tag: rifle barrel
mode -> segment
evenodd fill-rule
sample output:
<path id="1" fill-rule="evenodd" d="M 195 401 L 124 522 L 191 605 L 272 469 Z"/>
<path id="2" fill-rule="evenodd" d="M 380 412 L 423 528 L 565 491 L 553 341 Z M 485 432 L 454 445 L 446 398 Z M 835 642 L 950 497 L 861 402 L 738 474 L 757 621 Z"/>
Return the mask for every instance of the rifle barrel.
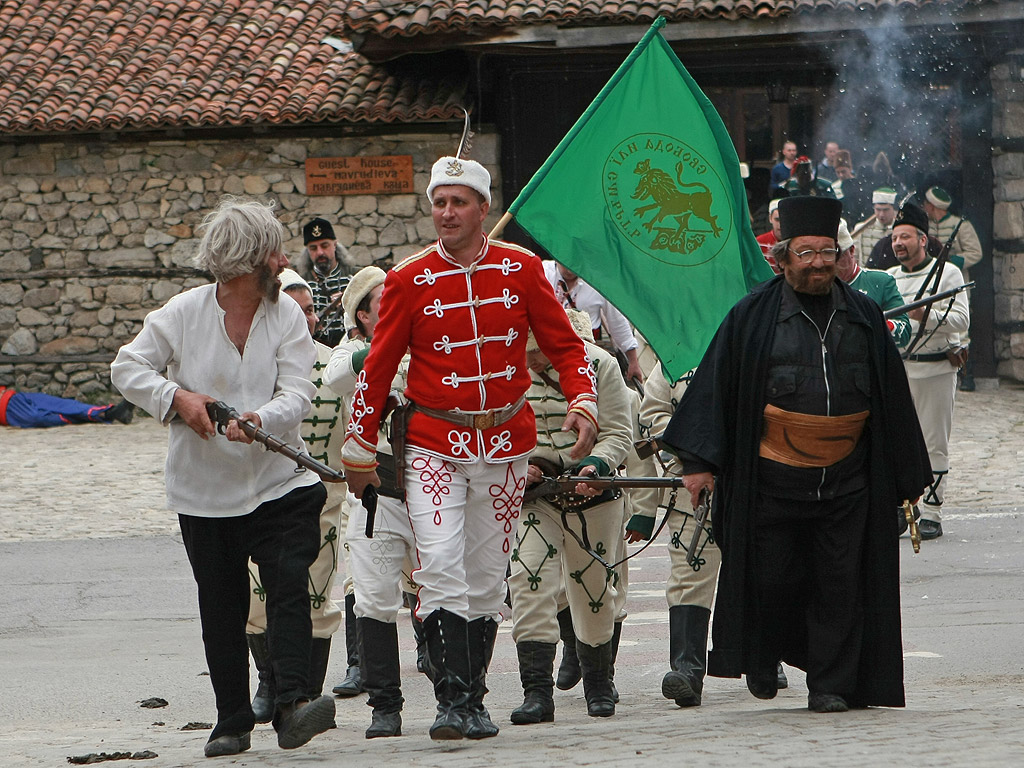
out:
<path id="1" fill-rule="evenodd" d="M 946 298 L 954 296 L 961 291 L 968 290 L 975 287 L 975 282 L 973 281 L 951 289 L 947 290 L 915 301 L 905 305 L 885 311 L 883 315 L 887 320 L 917 308 L 929 305 Z"/>

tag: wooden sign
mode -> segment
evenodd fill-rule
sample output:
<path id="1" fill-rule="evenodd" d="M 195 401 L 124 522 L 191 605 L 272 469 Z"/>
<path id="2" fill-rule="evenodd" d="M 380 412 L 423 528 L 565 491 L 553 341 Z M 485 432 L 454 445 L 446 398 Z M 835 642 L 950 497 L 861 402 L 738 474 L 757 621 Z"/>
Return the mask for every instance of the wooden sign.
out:
<path id="1" fill-rule="evenodd" d="M 365 195 L 413 193 L 413 160 L 411 155 L 393 156 L 376 156 L 321 158 L 310 158 L 306 160 L 306 188 L 308 196 L 329 195 Z"/>

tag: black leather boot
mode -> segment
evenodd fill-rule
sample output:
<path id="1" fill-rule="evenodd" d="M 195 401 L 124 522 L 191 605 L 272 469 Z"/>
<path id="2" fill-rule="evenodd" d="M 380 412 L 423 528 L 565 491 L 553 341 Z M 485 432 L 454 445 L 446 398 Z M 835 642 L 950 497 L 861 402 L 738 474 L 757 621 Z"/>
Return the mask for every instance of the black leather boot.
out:
<path id="1" fill-rule="evenodd" d="M 499 729 L 490 718 L 487 710 L 483 704 L 483 699 L 488 690 L 486 686 L 486 673 L 492 657 L 498 623 L 489 618 L 483 617 L 468 622 L 468 631 L 470 672 L 469 699 L 467 707 L 465 737 L 472 739 L 479 739 L 497 736 Z"/>
<path id="2" fill-rule="evenodd" d="M 308 682 L 310 696 L 314 699 L 322 695 L 329 661 L 331 645 L 331 638 L 315 638 L 311 639 L 310 654 L 310 668 Z"/>
<path id="3" fill-rule="evenodd" d="M 256 667 L 258 672 L 258 687 L 252 702 L 252 706 L 256 723 L 269 723 L 273 718 L 275 711 L 275 704 L 276 690 L 270 658 L 266 633 L 247 634 L 247 642 Z"/>
<path id="4" fill-rule="evenodd" d="M 396 624 L 382 622 L 366 617 L 362 617 L 357 620 L 359 626 L 360 654 L 363 686 L 369 695 L 367 703 L 372 707 L 371 724 L 364 734 L 367 739 L 401 736 L 401 712 L 404 701 L 401 690 L 398 632 Z"/>
<path id="5" fill-rule="evenodd" d="M 432 673 L 430 667 L 426 644 L 425 635 L 423 628 L 423 623 L 416 617 L 415 606 L 415 596 L 410 604 L 410 611 L 411 623 L 415 638 L 416 644 L 416 663 L 417 671 L 432 679 Z"/>
<path id="6" fill-rule="evenodd" d="M 580 664 L 576 650 L 576 637 L 569 608 L 565 608 L 557 614 L 560 636 L 562 643 L 562 655 L 556 681 L 557 687 L 561 690 L 571 690 L 581 681 L 581 673 Z"/>
<path id="7" fill-rule="evenodd" d="M 468 623 L 465 619 L 444 609 L 438 609 L 430 614 L 423 622 L 430 662 L 434 672 L 433 681 L 438 713 L 434 723 L 429 730 L 430 737 L 435 740 L 455 740 L 465 738 L 467 708 L 470 696 L 469 682 L 470 678 Z"/>
<path id="8" fill-rule="evenodd" d="M 619 694 L 615 685 L 614 679 L 615 675 L 615 663 L 617 656 L 622 630 L 622 621 L 617 621 L 614 625 L 612 644 L 612 661 L 610 671 L 610 680 L 613 700 L 616 704 L 619 703 Z"/>
<path id="9" fill-rule="evenodd" d="M 530 641 L 524 641 L 516 644 L 519 663 L 520 676 L 525 698 L 523 704 L 511 712 L 510 720 L 514 724 L 534 724 L 544 722 L 552 722 L 554 718 L 553 682 L 552 675 L 556 644 Z"/>
<path id="10" fill-rule="evenodd" d="M 662 683 L 663 697 L 674 700 L 679 707 L 691 707 L 700 706 L 704 678 L 706 671 L 708 632 L 710 610 L 701 606 L 691 605 L 670 606 L 670 671 L 664 677 Z"/>
<path id="11" fill-rule="evenodd" d="M 352 697 L 364 692 L 359 663 L 358 638 L 358 625 L 354 611 L 355 595 L 351 594 L 345 596 L 345 628 L 347 659 L 347 667 L 346 676 L 343 681 L 332 689 L 334 694 L 340 697 Z"/>
<path id="12" fill-rule="evenodd" d="M 576 648 L 581 668 L 585 697 L 587 704 L 588 714 L 593 717 L 607 717 L 615 714 L 615 704 L 612 694 L 610 675 L 612 652 L 612 640 L 596 647 L 590 646 L 577 640 Z"/>

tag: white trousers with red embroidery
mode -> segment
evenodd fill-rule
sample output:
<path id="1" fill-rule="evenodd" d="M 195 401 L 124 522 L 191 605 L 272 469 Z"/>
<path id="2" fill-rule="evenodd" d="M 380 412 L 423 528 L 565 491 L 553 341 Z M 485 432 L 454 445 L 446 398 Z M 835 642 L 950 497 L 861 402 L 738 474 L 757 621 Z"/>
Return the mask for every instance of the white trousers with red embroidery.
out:
<path id="1" fill-rule="evenodd" d="M 420 586 L 416 614 L 422 620 L 441 607 L 471 621 L 485 616 L 500 622 L 506 592 L 505 577 L 516 534 L 526 481 L 527 461 L 523 459 L 511 462 L 491 464 L 481 460 L 471 463 L 457 463 L 436 458 L 409 446 L 405 458 L 405 478 L 406 502 L 413 533 L 417 563 L 411 578 Z"/>

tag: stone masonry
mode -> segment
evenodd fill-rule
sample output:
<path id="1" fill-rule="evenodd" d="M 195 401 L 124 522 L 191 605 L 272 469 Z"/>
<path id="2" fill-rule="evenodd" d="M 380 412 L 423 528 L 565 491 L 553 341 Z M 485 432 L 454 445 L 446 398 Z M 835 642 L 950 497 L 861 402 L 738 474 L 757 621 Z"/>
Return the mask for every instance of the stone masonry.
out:
<path id="1" fill-rule="evenodd" d="M 418 250 L 436 238 L 425 193 L 432 161 L 455 150 L 459 136 L 441 132 L 340 138 L 250 138 L 234 140 L 186 140 L 42 143 L 0 146 L 0 385 L 98 401 L 110 395 L 109 364 L 118 348 L 137 334 L 147 313 L 177 293 L 208 280 L 190 265 L 199 241 L 198 224 L 225 194 L 277 201 L 280 219 L 290 234 L 285 250 L 298 272 L 308 272 L 301 239 L 301 226 L 315 215 L 330 219 L 355 268 L 374 262 L 388 265 Z M 415 195 L 306 196 L 305 184 L 306 158 L 401 154 L 413 156 Z M 490 168 L 496 189 L 492 210 L 501 211 L 497 134 L 482 132 L 475 137 L 472 156 Z"/>
<path id="2" fill-rule="evenodd" d="M 993 95 L 993 137 L 1004 144 L 1003 148 L 995 148 L 993 156 L 994 184 L 993 245 L 993 268 L 995 293 L 995 351 L 999 375 L 1024 380 L 1024 87 L 1019 70 L 1012 78 L 1010 65 L 1000 64 L 992 68 L 991 76 Z M 1020 61 L 1024 56 L 1024 49 L 1011 54 L 1011 60 Z"/>

